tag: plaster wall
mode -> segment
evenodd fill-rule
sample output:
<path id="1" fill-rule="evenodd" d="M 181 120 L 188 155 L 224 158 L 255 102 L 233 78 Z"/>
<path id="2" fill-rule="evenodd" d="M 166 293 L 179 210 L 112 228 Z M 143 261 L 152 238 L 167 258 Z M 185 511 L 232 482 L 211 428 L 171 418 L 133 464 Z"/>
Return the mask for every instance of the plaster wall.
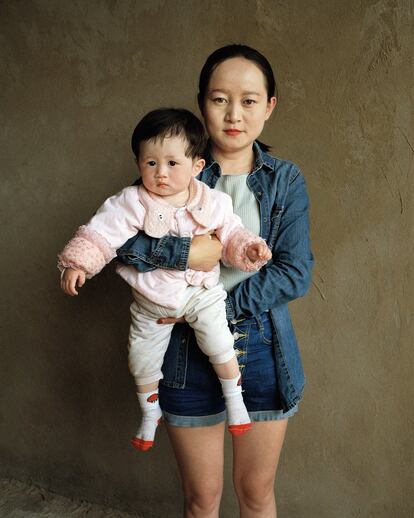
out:
<path id="1" fill-rule="evenodd" d="M 272 143 L 274 154 L 295 161 L 303 169 L 311 195 L 313 240 L 316 262 L 313 285 L 307 297 L 291 304 L 308 380 L 301 411 L 290 423 L 277 485 L 280 517 L 311 518 L 407 518 L 413 516 L 413 287 L 412 253 L 414 160 L 413 88 L 414 6 L 413 0 L 279 0 L 184 0 L 98 1 L 17 0 L 0 3 L 1 109 L 1 234 L 0 475 L 32 481 L 63 494 L 117 506 L 147 517 L 180 517 L 180 483 L 165 430 L 161 428 L 155 450 L 142 456 L 132 452 L 128 441 L 139 417 L 132 382 L 128 371 L 126 345 L 129 321 L 129 290 L 110 268 L 89 282 L 77 299 L 66 297 L 59 291 L 56 255 L 78 225 L 87 220 L 104 198 L 135 180 L 135 170 L 128 139 L 137 120 L 151 108 L 170 105 L 195 109 L 197 75 L 207 55 L 221 45 L 240 41 L 260 49 L 275 67 L 280 89 L 279 105 L 265 131 L 264 141 Z M 231 487 L 231 449 L 227 443 L 226 485 L 221 515 L 226 518 L 238 515 Z"/>

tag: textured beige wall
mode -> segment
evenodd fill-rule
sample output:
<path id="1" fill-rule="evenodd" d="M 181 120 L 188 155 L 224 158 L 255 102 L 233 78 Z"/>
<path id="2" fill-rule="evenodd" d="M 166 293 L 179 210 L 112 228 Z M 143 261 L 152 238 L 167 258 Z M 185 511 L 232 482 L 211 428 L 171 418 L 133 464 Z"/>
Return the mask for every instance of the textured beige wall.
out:
<path id="1" fill-rule="evenodd" d="M 413 291 L 412 257 L 414 146 L 413 103 L 414 2 L 409 0 L 251 0 L 183 0 L 105 1 L 14 0 L 0 3 L 1 107 L 1 198 L 2 244 L 0 394 L 0 474 L 33 481 L 60 492 L 131 509 L 147 517 L 180 516 L 180 484 L 165 430 L 161 429 L 154 452 L 144 455 L 135 454 L 128 442 L 139 417 L 126 359 L 129 292 L 110 268 L 88 284 L 78 299 L 65 298 L 58 288 L 55 255 L 77 226 L 88 218 L 105 197 L 133 181 L 135 173 L 128 138 L 137 120 L 148 110 L 163 104 L 195 108 L 196 78 L 206 56 L 217 47 L 230 42 L 244 42 L 262 50 L 276 68 L 281 92 L 279 106 L 264 135 L 279 156 L 296 161 L 305 171 L 311 197 L 314 251 L 317 259 L 312 289 L 306 298 L 291 304 L 309 382 L 300 413 L 291 422 L 279 476 L 279 505 L 281 518 L 407 518 L 413 516 L 413 327 L 411 318 Z M 230 461 L 227 465 L 222 517 L 231 518 L 237 515 L 231 487 Z"/>

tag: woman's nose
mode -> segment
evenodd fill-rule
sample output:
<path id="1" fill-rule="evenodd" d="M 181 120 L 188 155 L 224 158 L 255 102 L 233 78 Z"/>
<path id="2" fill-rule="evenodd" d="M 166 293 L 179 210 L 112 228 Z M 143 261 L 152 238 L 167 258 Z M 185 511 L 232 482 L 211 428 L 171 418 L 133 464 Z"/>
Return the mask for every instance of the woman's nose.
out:
<path id="1" fill-rule="evenodd" d="M 235 123 L 241 120 L 241 118 L 239 108 L 235 103 L 230 103 L 226 112 L 226 121 L 233 123 Z"/>

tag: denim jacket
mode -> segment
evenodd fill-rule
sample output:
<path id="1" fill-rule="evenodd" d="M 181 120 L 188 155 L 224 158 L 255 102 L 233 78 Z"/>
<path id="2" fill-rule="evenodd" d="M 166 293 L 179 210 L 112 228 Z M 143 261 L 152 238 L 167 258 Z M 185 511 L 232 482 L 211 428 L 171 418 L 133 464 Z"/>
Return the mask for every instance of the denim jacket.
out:
<path id="1" fill-rule="evenodd" d="M 261 237 L 265 239 L 273 254 L 272 258 L 259 272 L 238 284 L 228 295 L 226 302 L 227 320 L 253 317 L 266 311 L 270 312 L 275 331 L 274 343 L 277 367 L 277 377 L 285 410 L 292 408 L 301 398 L 305 382 L 300 355 L 288 308 L 288 302 L 304 295 L 309 288 L 313 261 L 309 235 L 309 203 L 303 174 L 293 163 L 281 160 L 262 151 L 258 144 L 254 142 L 255 163 L 253 170 L 247 177 L 248 188 L 252 191 L 260 206 Z M 157 240 L 140 233 L 118 250 L 118 259 L 128 264 L 133 264 L 141 271 L 148 271 L 157 268 L 186 269 L 191 239 L 165 236 Z M 187 324 L 176 324 L 174 328 L 163 369 L 164 375 L 163 384 L 182 389 L 185 385 L 187 354 L 190 333 Z M 198 177 L 213 189 L 221 173 L 219 164 L 207 154 L 205 167 Z"/>

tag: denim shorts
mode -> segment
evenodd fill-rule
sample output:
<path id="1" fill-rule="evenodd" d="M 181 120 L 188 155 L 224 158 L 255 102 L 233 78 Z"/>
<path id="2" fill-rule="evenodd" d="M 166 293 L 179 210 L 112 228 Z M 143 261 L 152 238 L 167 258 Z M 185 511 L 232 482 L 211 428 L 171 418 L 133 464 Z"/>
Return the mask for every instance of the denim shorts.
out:
<path id="1" fill-rule="evenodd" d="M 229 325 L 235 341 L 234 346 L 242 377 L 243 398 L 252 421 L 266 421 L 286 419 L 297 413 L 298 405 L 283 413 L 281 398 L 277 383 L 274 348 L 273 342 L 276 338 L 268 311 L 258 317 L 234 320 Z M 189 427 L 211 426 L 222 422 L 227 418 L 220 383 L 207 357 L 200 351 L 193 336 L 188 346 L 186 381 L 184 388 L 172 388 L 160 383 L 159 391 L 160 403 L 166 422 L 174 426 Z"/>

